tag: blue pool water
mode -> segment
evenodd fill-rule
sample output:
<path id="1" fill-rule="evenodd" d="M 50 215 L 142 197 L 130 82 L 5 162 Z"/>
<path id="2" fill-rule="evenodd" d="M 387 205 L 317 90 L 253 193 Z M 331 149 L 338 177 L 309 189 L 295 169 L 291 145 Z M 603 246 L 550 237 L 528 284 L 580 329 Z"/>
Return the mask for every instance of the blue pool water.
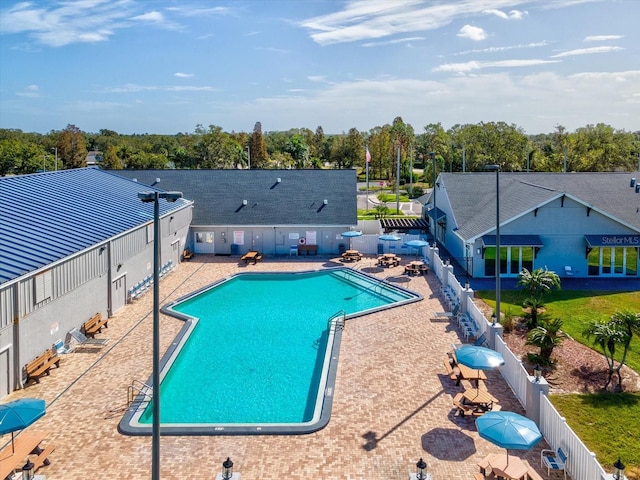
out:
<path id="1" fill-rule="evenodd" d="M 333 385 L 328 384 L 332 360 L 337 360 L 340 331 L 328 327 L 330 318 L 342 310 L 348 318 L 421 299 L 420 295 L 381 282 L 376 278 L 348 269 L 337 269 L 299 273 L 239 274 L 195 293 L 165 307 L 164 312 L 182 317 L 199 319 L 188 328 L 189 332 L 176 342 L 175 351 L 164 359 L 161 387 L 161 423 L 166 430 L 172 425 L 191 428 L 195 425 L 208 425 L 214 433 L 227 433 L 235 429 L 247 433 L 264 433 L 269 425 L 284 428 L 289 425 L 316 425 L 320 420 L 327 392 L 332 392 Z M 142 427 L 151 425 L 151 407 L 149 403 L 136 420 Z"/>

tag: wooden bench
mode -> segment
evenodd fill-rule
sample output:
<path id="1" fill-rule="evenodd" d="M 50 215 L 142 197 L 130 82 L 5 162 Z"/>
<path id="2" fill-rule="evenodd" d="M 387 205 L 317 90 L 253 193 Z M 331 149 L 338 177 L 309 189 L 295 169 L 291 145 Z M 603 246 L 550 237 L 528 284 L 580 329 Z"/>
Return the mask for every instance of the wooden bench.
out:
<path id="1" fill-rule="evenodd" d="M 108 317 L 103 318 L 101 313 L 97 313 L 87 321 L 83 324 L 81 329 L 85 336 L 90 338 L 94 338 L 96 333 L 101 333 L 102 327 L 107 328 Z"/>
<path id="2" fill-rule="evenodd" d="M 543 480 L 542 476 L 535 471 L 531 466 L 528 461 L 523 459 L 522 461 L 525 465 L 527 468 L 527 476 L 528 480 Z"/>
<path id="3" fill-rule="evenodd" d="M 461 417 L 467 415 L 479 417 L 488 412 L 488 410 L 477 408 L 473 405 L 467 405 L 463 403 L 463 393 L 457 393 L 453 400 L 453 404 L 457 409 Z"/>
<path id="4" fill-rule="evenodd" d="M 490 454 L 477 463 L 478 468 L 479 466 L 480 472 L 476 475 L 480 475 L 479 479 L 480 478 L 484 479 L 484 477 L 489 475 L 492 473 L 490 467 L 490 462 L 500 454 Z"/>
<path id="5" fill-rule="evenodd" d="M 183 259 L 186 260 L 190 260 L 194 255 L 193 251 L 192 253 L 188 248 L 183 251 Z"/>
<path id="6" fill-rule="evenodd" d="M 30 362 L 26 364 L 25 369 L 27 377 L 27 382 L 32 379 L 37 383 L 40 383 L 40 377 L 43 375 L 49 375 L 51 367 L 55 366 L 59 367 L 60 358 L 54 353 L 52 349 L 47 349 L 46 351 Z"/>
<path id="7" fill-rule="evenodd" d="M 474 480 L 485 480 L 485 476 L 483 474 L 476 472 L 472 475 L 474 476 Z"/>
<path id="8" fill-rule="evenodd" d="M 50 463 L 48 457 L 55 449 L 54 445 L 49 444 L 42 449 L 38 447 L 38 448 L 33 451 L 38 455 L 35 459 L 32 459 L 32 463 L 34 464 L 34 472 L 38 470 L 41 466 L 48 466 Z"/>
<path id="9" fill-rule="evenodd" d="M 454 367 L 450 361 L 446 356 L 443 360 L 443 364 L 447 373 L 451 380 L 457 381 L 459 375 L 455 372 Z"/>

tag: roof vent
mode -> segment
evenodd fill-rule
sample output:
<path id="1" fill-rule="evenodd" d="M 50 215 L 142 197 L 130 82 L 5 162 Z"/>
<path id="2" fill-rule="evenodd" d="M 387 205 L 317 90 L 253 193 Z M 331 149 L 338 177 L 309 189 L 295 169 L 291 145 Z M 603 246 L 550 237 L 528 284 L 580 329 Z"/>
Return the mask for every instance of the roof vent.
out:
<path id="1" fill-rule="evenodd" d="M 634 187 L 636 183 L 636 179 L 635 177 L 630 179 L 630 187 Z"/>

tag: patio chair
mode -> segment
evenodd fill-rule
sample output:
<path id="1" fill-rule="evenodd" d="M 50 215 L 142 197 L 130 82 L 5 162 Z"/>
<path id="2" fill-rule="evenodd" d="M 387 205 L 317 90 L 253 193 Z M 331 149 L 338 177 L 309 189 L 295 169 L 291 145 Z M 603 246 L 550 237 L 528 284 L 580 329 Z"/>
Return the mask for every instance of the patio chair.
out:
<path id="1" fill-rule="evenodd" d="M 105 339 L 87 338 L 84 334 L 74 327 L 67 334 L 65 338 L 64 347 L 68 349 L 72 347 L 72 342 L 74 341 L 83 346 L 97 346 L 101 347 L 106 345 L 110 339 Z"/>
<path id="2" fill-rule="evenodd" d="M 547 468 L 547 476 L 549 477 L 551 469 L 558 471 L 563 471 L 564 479 L 566 480 L 566 462 L 568 457 L 565 451 L 560 447 L 556 450 L 546 449 L 541 450 L 541 466 Z"/>

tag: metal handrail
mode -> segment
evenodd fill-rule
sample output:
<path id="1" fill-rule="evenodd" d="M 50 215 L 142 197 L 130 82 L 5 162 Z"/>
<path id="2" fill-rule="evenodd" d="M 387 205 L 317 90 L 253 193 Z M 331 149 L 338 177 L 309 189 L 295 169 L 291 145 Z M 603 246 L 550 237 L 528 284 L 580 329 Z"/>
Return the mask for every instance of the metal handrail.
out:
<path id="1" fill-rule="evenodd" d="M 149 385 L 138 380 L 134 379 L 127 389 L 127 406 L 130 406 L 134 402 L 136 395 L 143 395 L 144 397 L 142 401 L 150 401 L 152 397 L 153 392 L 153 388 Z"/>

